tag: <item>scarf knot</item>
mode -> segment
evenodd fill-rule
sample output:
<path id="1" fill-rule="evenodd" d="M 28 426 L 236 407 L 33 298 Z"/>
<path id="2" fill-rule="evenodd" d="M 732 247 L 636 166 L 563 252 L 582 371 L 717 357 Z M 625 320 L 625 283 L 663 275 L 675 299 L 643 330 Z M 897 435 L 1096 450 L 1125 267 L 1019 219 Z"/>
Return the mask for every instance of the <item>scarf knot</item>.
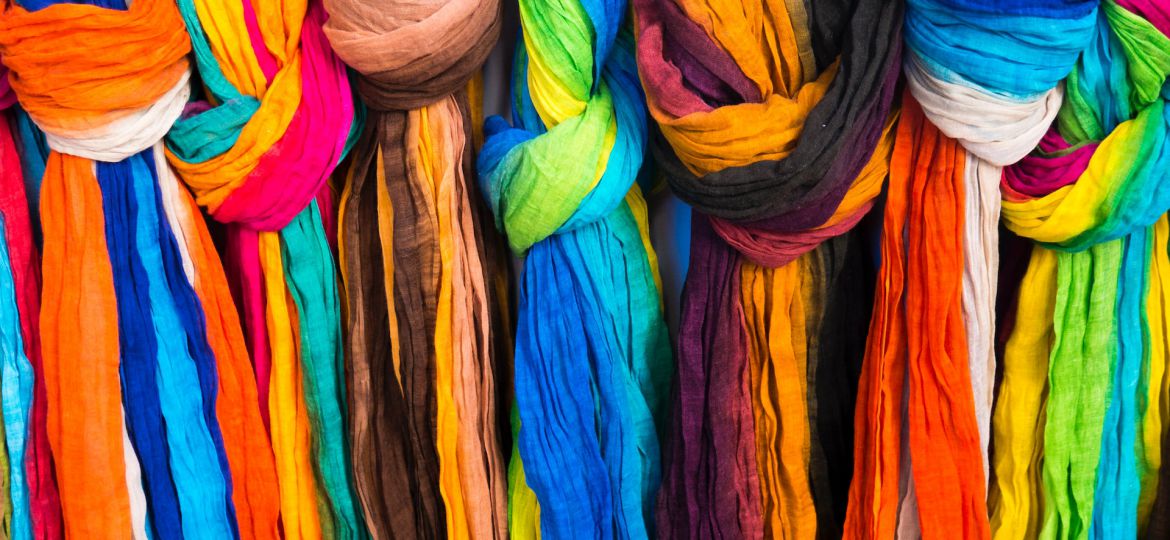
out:
<path id="1" fill-rule="evenodd" d="M 715 6 L 704 9 L 719 14 L 690 13 L 692 8 L 660 0 L 641 0 L 635 3 L 638 10 L 639 65 L 647 92 L 650 111 L 662 131 L 652 148 L 676 194 L 708 217 L 719 236 L 754 262 L 771 267 L 781 266 L 822 243 L 851 229 L 870 209 L 884 179 L 891 145 L 892 107 L 901 54 L 902 2 L 862 2 L 850 11 L 844 9 L 791 10 L 766 20 L 776 38 L 773 47 L 757 47 L 770 39 L 763 36 L 746 44 L 739 36 L 762 32 L 764 27 L 751 23 L 761 14 L 724 12 Z"/>
<path id="2" fill-rule="evenodd" d="M 276 231 L 286 226 L 319 195 L 330 173 L 338 165 L 358 131 L 354 118 L 354 101 L 343 62 L 332 52 L 321 28 L 326 16 L 319 3 L 311 2 L 281 7 L 272 17 L 257 17 L 250 5 L 212 6 L 197 10 L 195 0 L 177 2 L 190 34 L 194 56 L 207 92 L 206 101 L 188 108 L 188 114 L 176 122 L 167 135 L 167 154 L 170 162 L 198 200 L 217 221 L 242 224 L 256 231 Z"/>
<path id="3" fill-rule="evenodd" d="M 1096 16 L 1091 42 L 1067 77 L 1065 101 L 1056 120 L 1039 143 L 1036 151 L 1005 171 L 1001 185 L 1007 226 L 1018 234 L 1059 250 L 1081 251 L 1149 227 L 1170 208 L 1170 189 L 1164 187 L 1162 172 L 1170 165 L 1170 113 L 1167 109 L 1166 81 L 1170 71 L 1170 39 L 1165 8 L 1152 1 L 1105 2 Z"/>
<path id="4" fill-rule="evenodd" d="M 378 2 L 349 0 L 331 0 L 325 3 L 330 16 L 323 28 L 338 56 L 363 75 L 356 88 L 367 105 L 376 110 L 389 111 L 408 111 L 432 104 L 462 88 L 481 67 L 498 38 L 500 26 L 500 7 L 498 1 L 463 0 L 415 3 L 390 8 Z"/>
<path id="5" fill-rule="evenodd" d="M 191 49 L 177 9 L 167 0 L 142 0 L 123 11 L 87 5 L 59 4 L 31 11 L 15 4 L 0 17 L 0 51 L 9 70 L 10 87 L 35 123 L 45 132 L 48 145 L 59 152 L 100 161 L 115 162 L 145 150 L 160 140 L 182 111 L 188 97 L 190 71 L 186 55 Z"/>
<path id="6" fill-rule="evenodd" d="M 633 51 L 633 37 L 619 32 L 625 11 L 613 6 L 601 10 L 580 8 L 561 26 L 554 28 L 532 6 L 521 8 L 521 20 L 528 25 L 516 53 L 517 73 L 528 73 L 528 83 L 513 84 L 513 127 L 500 117 L 490 117 L 485 124 L 486 142 L 477 161 L 481 185 L 500 229 L 506 232 L 511 249 L 518 254 L 551 235 L 570 231 L 602 220 L 623 202 L 641 169 L 647 128 Z"/>

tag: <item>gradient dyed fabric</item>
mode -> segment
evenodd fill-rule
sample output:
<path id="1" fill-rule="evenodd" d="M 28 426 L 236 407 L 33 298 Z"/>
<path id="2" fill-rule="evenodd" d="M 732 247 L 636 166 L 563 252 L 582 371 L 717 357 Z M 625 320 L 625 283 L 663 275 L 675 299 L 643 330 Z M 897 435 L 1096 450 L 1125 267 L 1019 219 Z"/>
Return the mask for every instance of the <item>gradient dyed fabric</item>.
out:
<path id="1" fill-rule="evenodd" d="M 647 126 L 623 1 L 553 2 L 526 0 L 520 2 L 522 41 L 517 44 L 512 83 L 513 125 L 498 117 L 487 119 L 485 144 L 478 160 L 481 187 L 513 252 L 525 258 L 519 286 L 519 317 L 515 348 L 514 385 L 517 410 L 517 453 L 512 458 L 510 530 L 513 536 L 649 538 L 654 535 L 653 502 L 660 481 L 659 438 L 671 370 L 669 342 L 663 318 L 656 257 L 649 243 L 646 206 L 635 180 L 643 163 Z"/>
<path id="2" fill-rule="evenodd" d="M 655 153 L 676 193 L 700 213 L 693 219 L 691 257 L 684 294 L 679 346 L 678 386 L 658 514 L 659 534 L 665 537 L 694 537 L 712 534 L 736 537 L 830 537 L 840 534 L 851 462 L 850 422 L 853 388 L 868 309 L 864 294 L 840 295 L 842 283 L 864 283 L 867 264 L 857 246 L 844 236 L 871 208 L 885 178 L 891 145 L 891 106 L 900 66 L 902 9 L 901 2 L 774 2 L 756 3 L 637 0 L 638 59 L 650 109 L 663 135 L 654 142 Z"/>
<path id="3" fill-rule="evenodd" d="M 1004 220 L 1013 231 L 1040 244 L 1028 272 L 1034 279 L 1056 284 L 1023 293 L 1018 316 L 1033 312 L 1012 334 L 1018 345 L 1049 335 L 1047 373 L 1035 373 L 1034 385 L 1047 384 L 1047 401 L 1035 412 L 1044 427 L 1026 435 L 1043 457 L 1042 473 L 1031 494 L 1043 503 L 1024 525 L 1051 538 L 1134 538 L 1146 529 L 1155 503 L 1167 411 L 1165 407 L 1164 265 L 1168 201 L 1164 181 L 1167 129 L 1165 81 L 1170 73 L 1170 41 L 1166 7 L 1156 2 L 1104 2 L 1095 16 L 1091 39 L 1065 82 L 1066 97 L 1056 122 L 1031 156 L 1005 171 L 1002 184 Z M 1149 534 L 1166 535 L 1163 520 L 1155 519 Z"/>
<path id="4" fill-rule="evenodd" d="M 358 0 L 328 0 L 325 5 L 330 17 L 324 29 L 339 57 L 362 73 L 356 88 L 371 111 L 349 168 L 341 201 L 341 257 L 348 307 L 347 366 L 354 477 L 373 538 L 507 538 L 506 469 L 500 443 L 496 365 L 509 358 L 509 336 L 503 306 L 509 293 L 506 253 L 475 183 L 468 81 L 478 72 L 499 35 L 500 7 L 497 1 L 466 0 L 395 4 Z"/>
<path id="5" fill-rule="evenodd" d="M 177 5 L 186 25 L 206 95 L 190 103 L 167 135 L 167 157 L 198 203 L 216 220 L 227 224 L 226 265 L 233 295 L 242 312 L 244 335 L 256 374 L 237 372 L 242 390 L 255 400 L 267 423 L 254 416 L 239 428 L 257 449 L 244 458 L 250 468 L 245 477 L 257 483 L 247 504 L 251 514 L 239 521 L 251 535 L 271 537 L 282 532 L 285 538 L 367 538 L 364 516 L 354 491 L 346 425 L 347 412 L 340 300 L 333 249 L 325 225 L 334 221 L 332 199 L 326 180 L 348 150 L 360 128 L 345 67 L 331 51 L 321 27 L 327 15 L 317 0 L 270 3 L 182 0 Z M 272 454 L 259 450 L 268 444 L 266 433 L 271 435 Z M 242 358 L 246 349 L 235 347 L 233 358 Z"/>
<path id="6" fill-rule="evenodd" d="M 985 486 L 990 473 L 989 450 L 997 368 L 993 343 L 998 264 L 999 184 L 1002 166 L 1016 162 L 1033 148 L 1057 114 L 1063 94 L 1058 85 L 1088 41 L 1094 19 L 1096 2 L 964 2 L 911 0 L 908 4 L 905 33 L 908 47 L 904 68 L 908 88 L 931 124 L 947 138 L 959 141 L 964 151 L 962 195 L 953 201 L 962 208 L 940 205 L 930 208 L 930 212 L 958 213 L 963 243 L 954 247 L 962 251 L 961 267 L 949 269 L 954 275 L 941 275 L 942 267 L 932 271 L 934 278 L 950 283 L 961 280 L 962 330 L 968 349 L 956 362 L 956 370 L 968 368 L 968 378 L 956 372 L 947 377 L 912 371 L 932 385 L 944 388 L 963 378 L 960 387 L 971 386 Z M 916 495 L 918 482 L 937 483 L 933 476 L 922 476 L 916 465 L 927 448 L 915 443 L 913 432 L 900 460 L 886 460 L 884 475 L 900 475 L 898 500 L 884 502 L 886 508 L 901 506 L 896 515 L 882 511 L 873 526 L 880 531 L 896 519 L 899 537 L 918 537 L 921 527 L 940 527 L 939 522 L 924 523 L 938 515 L 930 508 L 919 508 L 918 495 L 928 499 L 927 507 L 944 500 L 928 486 L 928 492 Z M 1023 448 L 1010 450 L 1003 447 L 996 457 L 997 481 L 1001 484 L 1020 482 L 1007 468 L 1020 466 L 1014 460 L 1027 459 Z M 1030 501 L 1015 501 L 1010 493 L 1006 504 L 996 506 L 997 520 L 1017 512 L 1027 514 Z M 906 431 L 896 423 L 870 427 L 894 438 Z M 1035 393 L 1001 393 L 1000 400 L 1036 400 Z M 938 396 L 965 411 L 955 391 Z M 909 423 L 921 412 L 911 404 L 902 422 Z M 932 162 L 933 147 L 922 148 L 924 162 Z M 1005 367 L 1008 380 L 1017 363 Z M 965 461 L 955 461 L 964 471 L 969 466 Z M 1027 419 L 1021 416 L 1020 429 L 1026 429 Z M 926 292 L 946 296 L 945 291 Z"/>

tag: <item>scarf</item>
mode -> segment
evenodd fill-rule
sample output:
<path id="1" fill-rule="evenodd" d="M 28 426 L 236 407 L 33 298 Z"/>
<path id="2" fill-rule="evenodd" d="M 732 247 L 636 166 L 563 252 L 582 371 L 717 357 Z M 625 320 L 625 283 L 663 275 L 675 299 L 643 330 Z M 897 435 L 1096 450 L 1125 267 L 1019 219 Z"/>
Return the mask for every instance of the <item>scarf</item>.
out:
<path id="1" fill-rule="evenodd" d="M 40 253 L 34 242 L 33 223 L 15 132 L 16 117 L 8 112 L 15 105 L 16 97 L 11 89 L 6 68 L 0 67 L 0 107 L 4 112 L 0 125 L 0 206 L 0 225 L 2 232 L 0 246 L 0 398 L 8 463 L 7 483 L 11 512 L 6 529 L 11 539 L 61 538 L 60 512 L 44 420 L 44 382 L 35 374 L 42 373 L 38 324 L 40 293 Z"/>
<path id="2" fill-rule="evenodd" d="M 237 351 L 243 346 L 220 264 L 193 201 L 179 186 L 164 157 L 160 139 L 182 111 L 189 94 L 187 52 L 191 51 L 177 9 L 161 1 L 75 5 L 37 1 L 9 7 L 0 21 L 0 47 L 22 106 L 41 129 L 50 148 L 40 195 L 45 250 L 43 264 L 42 354 L 48 411 L 47 430 L 56 465 L 65 534 L 72 536 L 238 537 L 237 509 L 246 518 L 249 508 L 236 502 L 255 487 L 248 474 L 250 461 L 263 461 L 266 447 L 236 428 L 256 413 L 254 403 L 233 379 L 251 373 L 244 356 L 228 354 L 234 332 Z M 97 52 L 60 54 L 94 46 Z"/>
<path id="3" fill-rule="evenodd" d="M 900 57 L 901 2 L 779 2 L 755 3 L 637 0 L 638 58 L 651 112 L 662 133 L 653 148 L 675 193 L 699 212 L 693 219 L 689 268 L 683 293 L 676 398 L 659 511 L 659 533 L 670 538 L 699 536 L 825 538 L 840 536 L 851 463 L 849 428 L 853 389 L 864 333 L 865 294 L 847 295 L 866 281 L 864 252 L 847 234 L 871 208 L 885 178 L 891 144 L 891 110 Z"/>
<path id="4" fill-rule="evenodd" d="M 1042 428 L 1023 434 L 1043 456 L 1040 490 L 1044 502 L 1034 527 L 1050 538 L 1134 538 L 1151 519 L 1161 466 L 1161 445 L 1166 429 L 1166 345 L 1162 328 L 1165 302 L 1166 212 L 1170 205 L 1170 192 L 1162 187 L 1168 156 L 1167 146 L 1168 122 L 1165 83 L 1170 72 L 1170 13 L 1157 2 L 1127 1 L 1103 3 L 1095 16 L 1091 39 L 1066 80 L 1066 97 L 1056 121 L 1032 155 L 1005 171 L 1002 183 L 1004 220 L 1012 231 L 1039 244 L 1028 271 L 1035 279 L 1054 284 L 1022 293 L 1017 314 L 1033 310 L 1025 326 L 1018 325 L 1011 338 L 1022 341 L 1047 337 L 1047 374 L 1035 374 L 1035 386 L 1047 385 L 1047 401 L 1029 414 L 1043 417 Z"/>
<path id="5" fill-rule="evenodd" d="M 354 482 L 373 538 L 506 538 L 505 471 L 497 430 L 496 361 L 508 352 L 500 298 L 508 294 L 507 260 L 474 184 L 468 80 L 479 70 L 498 38 L 500 9 L 498 1 L 458 1 L 386 6 L 377 1 L 329 0 L 324 3 L 330 17 L 324 29 L 338 56 L 362 74 L 356 88 L 372 111 L 356 145 L 341 201 L 339 242 L 348 309 L 347 364 Z"/>
<path id="6" fill-rule="evenodd" d="M 552 3 L 528 0 L 520 1 L 521 41 L 517 43 L 512 86 L 512 126 L 498 116 L 486 120 L 486 141 L 478 160 L 481 185 L 496 220 L 514 253 L 523 257 L 514 371 L 518 456 L 513 457 L 514 482 L 510 482 L 511 529 L 517 536 L 647 538 L 653 536 L 652 509 L 660 479 L 659 444 L 670 364 L 670 349 L 663 317 L 656 257 L 650 245 L 646 206 L 636 179 L 643 160 L 646 126 L 630 35 L 623 24 L 627 6 L 624 1 Z M 525 485 L 531 487 L 540 508 L 532 504 Z M 539 514 L 539 530 L 532 524 Z"/>
<path id="7" fill-rule="evenodd" d="M 218 394 L 214 372 L 216 361 L 207 344 L 206 312 L 195 295 L 192 278 L 177 263 L 176 236 L 156 218 L 165 209 L 157 194 L 167 181 L 158 141 L 184 105 L 190 73 L 184 56 L 191 47 L 180 33 L 179 13 L 161 1 L 138 2 L 129 10 L 121 1 L 92 6 L 57 5 L 33 0 L 26 6 L 10 6 L 0 21 L 0 47 L 22 106 L 42 129 L 51 148 L 41 194 L 41 216 L 46 242 L 43 263 L 42 357 L 48 405 L 48 437 L 56 459 L 65 534 L 93 538 L 104 535 L 215 535 L 234 536 L 233 488 L 215 403 L 229 408 L 240 404 Z M 103 55 L 60 55 L 80 43 L 102 47 Z M 109 56 L 140 58 L 110 69 Z M 151 494 L 151 516 L 146 515 L 146 492 Z M 123 270 L 135 265 L 135 275 Z"/>
<path id="8" fill-rule="evenodd" d="M 965 156 L 962 207 L 962 282 L 961 306 L 966 344 L 966 358 L 979 436 L 984 484 L 991 470 L 988 456 L 997 365 L 994 350 L 994 320 L 998 266 L 999 181 L 1002 167 L 1018 161 L 1033 148 L 1057 114 L 1063 93 L 1059 84 L 1086 43 L 1093 22 L 1095 2 L 966 2 L 915 0 L 909 2 L 906 20 L 907 57 L 904 66 L 908 88 L 930 122 L 945 136 L 961 143 Z M 1006 491 L 1005 504 L 992 504 L 995 523 L 1010 522 L 1009 528 L 1017 527 L 1019 516 L 1028 514 L 1031 500 L 1020 498 L 1010 485 L 1023 480 L 1029 453 L 1022 447 L 996 453 L 996 480 L 1006 488 L 992 495 L 993 500 Z M 903 536 L 917 535 L 919 517 L 914 468 L 907 463 L 899 469 L 902 477 L 898 532 Z M 1028 429 L 1028 419 L 1000 415 L 996 430 Z M 1000 400 L 1035 399 L 1037 393 L 1010 391 L 1002 392 Z M 1007 358 L 1004 365 L 1005 380 L 1015 382 L 1014 369 L 1026 366 Z"/>
<path id="9" fill-rule="evenodd" d="M 332 222 L 332 204 L 326 180 L 348 150 L 360 127 L 344 67 L 329 48 L 321 27 L 326 16 L 319 2 L 265 3 L 183 0 L 178 3 L 206 92 L 206 100 L 193 101 L 167 135 L 167 158 L 200 205 L 217 221 L 227 224 L 227 267 L 233 294 L 241 308 L 245 337 L 255 371 L 256 401 L 270 423 L 250 422 L 240 430 L 259 438 L 268 426 L 274 455 L 275 479 L 257 452 L 256 490 L 248 493 L 250 535 L 269 537 L 277 534 L 277 515 L 285 538 L 366 538 L 366 528 L 353 489 L 346 429 L 346 410 L 339 295 L 326 225 Z M 274 497 L 274 483 L 279 481 L 279 498 Z"/>

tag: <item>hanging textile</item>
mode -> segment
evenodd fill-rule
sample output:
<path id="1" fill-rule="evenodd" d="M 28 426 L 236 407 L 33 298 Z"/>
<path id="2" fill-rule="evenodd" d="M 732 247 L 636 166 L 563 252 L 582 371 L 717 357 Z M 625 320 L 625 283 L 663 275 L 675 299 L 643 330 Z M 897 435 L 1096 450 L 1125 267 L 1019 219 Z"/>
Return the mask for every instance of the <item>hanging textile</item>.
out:
<path id="1" fill-rule="evenodd" d="M 45 393 L 43 380 L 36 375 L 42 373 L 39 326 L 40 278 L 40 253 L 34 242 L 33 225 L 15 129 L 17 118 L 9 112 L 17 101 L 8 79 L 7 69 L 0 66 L 0 149 L 0 226 L 2 230 L 0 252 L 0 392 L 8 469 L 7 491 L 10 496 L 11 515 L 6 529 L 13 540 L 62 538 L 60 510 L 45 426 Z"/>
<path id="2" fill-rule="evenodd" d="M 192 199 L 182 191 L 165 161 L 160 139 L 181 113 L 189 94 L 188 43 L 178 11 L 168 2 L 145 0 L 132 3 L 110 0 L 87 6 L 36 1 L 9 7 L 0 20 L 0 48 L 15 92 L 51 148 L 40 194 L 44 245 L 44 309 L 40 315 L 48 434 L 56 464 L 65 535 L 89 538 L 103 536 L 229 538 L 239 536 L 237 514 L 248 515 L 242 495 L 256 489 L 247 472 L 267 456 L 267 446 L 237 429 L 243 419 L 259 416 L 254 403 L 239 386 L 238 378 L 251 373 L 244 356 L 226 354 L 224 337 L 240 333 L 219 263 Z"/>
<path id="3" fill-rule="evenodd" d="M 345 154 L 360 130 L 344 65 L 333 54 L 321 29 L 325 16 L 321 3 L 309 0 L 275 3 L 181 0 L 177 5 L 185 21 L 206 96 L 190 103 L 167 135 L 167 157 L 182 180 L 212 217 L 227 225 L 226 264 L 232 289 L 243 316 L 244 331 L 255 372 L 256 400 L 268 423 L 250 422 L 244 429 L 253 436 L 262 436 L 268 426 L 275 460 L 275 478 L 258 469 L 253 477 L 259 487 L 251 492 L 249 534 L 271 538 L 281 530 L 285 538 L 366 538 L 363 514 L 354 494 L 346 430 L 346 391 L 343 373 L 341 306 L 327 224 L 332 223 L 333 205 L 326 180 Z"/>
<path id="4" fill-rule="evenodd" d="M 1043 458 L 1038 485 L 1030 490 L 1042 499 L 1038 509 L 1016 526 L 1057 538 L 1135 538 L 1150 522 L 1160 480 L 1162 442 L 1167 431 L 1165 310 L 1166 212 L 1170 207 L 1170 192 L 1162 187 L 1170 156 L 1166 84 L 1170 69 L 1170 12 L 1157 1 L 1102 2 L 1089 42 L 1066 80 L 1064 103 L 1056 120 L 1033 154 L 1006 170 L 1002 180 L 1004 221 L 1012 231 L 1039 244 L 1028 271 L 1033 279 L 1049 285 L 1024 291 L 1019 301 L 1017 327 L 1010 338 L 1018 343 L 1038 342 L 1046 347 L 1024 352 L 1034 363 L 1046 358 L 1046 371 L 1033 370 L 1016 388 L 1047 391 L 1045 400 L 1022 411 L 1039 419 L 1039 428 L 1004 433 L 1009 445 L 1022 438 Z M 1153 519 L 1150 534 L 1157 534 L 1158 519 Z"/>
<path id="5" fill-rule="evenodd" d="M 898 536 L 988 538 L 985 486 L 962 307 L 964 202 L 965 152 L 956 140 L 947 137 L 931 124 L 914 98 L 905 94 L 890 169 L 882 233 L 879 284 L 859 391 L 855 470 L 845 531 L 846 538 L 888 538 Z M 907 449 L 918 496 L 917 516 L 912 530 L 904 530 L 905 515 L 898 518 L 899 468 L 906 465 L 902 455 Z"/>
<path id="6" fill-rule="evenodd" d="M 517 538 L 537 534 L 551 538 L 580 537 L 648 538 L 654 535 L 651 510 L 660 479 L 659 438 L 671 365 L 655 254 L 649 243 L 646 206 L 636 179 L 642 164 L 647 126 L 633 54 L 633 40 L 624 23 L 628 5 L 623 1 L 561 3 L 527 0 L 520 1 L 521 40 L 517 43 L 512 86 L 512 126 L 498 116 L 486 120 L 486 141 L 478 160 L 480 180 L 499 228 L 505 232 L 513 252 L 523 257 L 514 371 L 518 457 L 514 456 L 509 495 L 511 506 L 510 530 Z M 540 507 L 535 508 L 526 486 L 530 486 Z"/>
<path id="7" fill-rule="evenodd" d="M 829 538 L 840 535 L 852 462 L 852 396 L 864 340 L 869 263 L 859 238 L 847 234 L 871 208 L 883 185 L 892 143 L 892 104 L 900 63 L 902 2 L 685 2 L 637 0 L 638 60 L 652 114 L 663 133 L 653 147 L 675 193 L 699 212 L 693 219 L 690 262 L 683 295 L 677 396 L 658 517 L 660 536 L 693 537 L 709 534 L 751 538 Z"/>
<path id="8" fill-rule="evenodd" d="M 1087 42 L 1094 18 L 1095 0 L 1075 2 L 975 2 L 936 0 L 909 0 L 906 17 L 906 39 L 908 47 L 904 68 L 908 87 L 931 123 L 949 138 L 955 139 L 964 146 L 963 235 L 962 306 L 968 363 L 985 480 L 991 471 L 988 457 L 996 372 L 994 316 L 998 268 L 999 182 L 1002 167 L 1017 161 L 1033 148 L 1057 114 L 1063 94 L 1058 84 Z M 920 534 L 913 466 L 905 454 L 901 464 L 890 462 L 886 466 L 899 468 L 901 480 L 897 515 L 899 536 L 914 537 Z M 1026 472 L 1014 460 L 1028 455 L 1022 449 L 998 453 L 996 478 L 1001 484 L 1023 481 L 1012 475 Z M 1028 513 L 1029 500 L 1019 500 L 1009 486 L 1006 504 L 995 505 L 995 521 L 1012 520 Z M 1034 394 L 1005 392 L 1000 399 L 1035 399 Z M 1005 377 L 1015 379 L 1012 374 L 1019 362 L 1005 366 Z M 896 519 L 890 513 L 879 519 Z"/>
<path id="9" fill-rule="evenodd" d="M 507 538 L 506 478 L 497 429 L 496 361 L 508 354 L 499 296 L 507 295 L 508 260 L 475 184 L 468 82 L 481 67 L 499 36 L 500 6 L 496 0 L 462 0 L 389 5 L 365 0 L 326 0 L 329 17 L 324 29 L 339 57 L 362 74 L 356 88 L 371 111 L 355 148 L 340 205 L 340 252 L 348 309 L 347 363 L 354 478 L 372 538 Z"/>

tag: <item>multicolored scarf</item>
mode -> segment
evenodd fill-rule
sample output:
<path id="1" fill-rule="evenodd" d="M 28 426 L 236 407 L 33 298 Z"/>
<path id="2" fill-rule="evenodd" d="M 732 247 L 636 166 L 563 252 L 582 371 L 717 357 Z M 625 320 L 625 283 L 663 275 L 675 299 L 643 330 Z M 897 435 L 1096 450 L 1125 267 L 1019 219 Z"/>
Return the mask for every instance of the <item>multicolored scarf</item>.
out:
<path id="1" fill-rule="evenodd" d="M 40 320 L 48 416 L 47 430 L 56 463 L 65 535 L 81 537 L 128 534 L 135 537 L 237 537 L 237 494 L 249 489 L 239 456 L 254 451 L 233 428 L 255 405 L 225 381 L 224 372 L 250 372 L 245 356 L 234 359 L 223 353 L 223 335 L 231 333 L 234 313 L 219 264 L 192 199 L 180 188 L 164 158 L 160 139 L 181 113 L 189 93 L 188 43 L 178 11 L 166 1 L 142 0 L 131 5 L 111 0 L 88 6 L 37 1 L 9 7 L 0 19 L 0 49 L 11 72 L 12 88 L 53 149 L 46 163 L 40 197 L 44 244 L 44 300 Z"/>
<path id="2" fill-rule="evenodd" d="M 652 506 L 660 480 L 659 437 L 671 368 L 667 330 L 663 321 L 657 261 L 650 244 L 645 202 L 635 181 L 643 160 L 647 127 L 630 36 L 624 29 L 627 2 L 553 2 L 523 0 L 519 3 L 522 34 L 514 62 L 512 128 L 499 116 L 487 119 L 485 144 L 478 160 L 480 181 L 499 226 L 515 254 L 523 256 L 514 374 L 518 455 L 513 454 L 510 529 L 513 536 L 648 538 L 653 535 Z M 540 509 L 535 508 L 525 486 L 531 486 Z"/>
<path id="3" fill-rule="evenodd" d="M 1045 401 L 1012 403 L 1011 415 L 1027 414 L 1037 419 L 1034 429 L 1004 432 L 1006 444 L 1027 446 L 1043 458 L 1041 473 L 1000 492 L 1043 502 L 1011 526 L 1057 538 L 1135 538 L 1146 526 L 1162 479 L 1161 446 L 1168 426 L 1165 322 L 1167 230 L 1165 214 L 1170 207 L 1170 190 L 1163 187 L 1170 156 L 1170 113 L 1166 83 L 1170 68 L 1170 12 L 1159 1 L 1104 1 L 1095 17 L 1091 38 L 1065 83 L 1066 98 L 1055 123 L 1032 155 L 1005 171 L 1002 182 L 1004 219 L 1011 231 L 1037 242 L 1021 294 L 1008 353 L 1048 368 L 1045 372 L 1033 368 L 1012 383 L 1014 392 L 1047 392 Z M 1166 519 L 1154 519 L 1149 534 L 1165 534 Z"/>
<path id="4" fill-rule="evenodd" d="M 654 150 L 674 191 L 701 214 L 694 217 L 690 263 L 684 292 L 679 344 L 678 390 L 659 512 L 659 534 L 668 537 L 832 537 L 840 532 L 851 461 L 850 421 L 853 388 L 865 329 L 865 254 L 846 234 L 871 209 L 885 179 L 891 145 L 891 106 L 900 65 L 902 8 L 901 2 L 772 2 L 764 4 L 716 1 L 635 0 L 639 64 L 651 112 L 662 131 Z"/>
<path id="5" fill-rule="evenodd" d="M 190 34 L 193 53 L 206 93 L 205 100 L 193 101 L 167 135 L 167 157 L 201 206 L 216 220 L 227 224 L 226 262 L 234 295 L 241 308 L 248 348 L 255 370 L 257 402 L 267 418 L 275 460 L 275 476 L 267 453 L 250 452 L 246 479 L 258 483 L 236 507 L 249 509 L 239 520 L 250 536 L 274 537 L 281 530 L 286 538 L 366 538 L 363 514 L 354 494 L 348 442 L 340 300 L 330 239 L 333 208 L 327 180 L 361 130 L 344 66 L 331 50 L 321 28 L 326 15 L 316 0 L 269 3 L 181 0 L 177 5 Z M 238 428 L 259 446 L 266 426 L 257 418 Z M 245 391 L 252 392 L 250 374 L 238 374 Z"/>
<path id="6" fill-rule="evenodd" d="M 870 475 L 899 475 L 897 500 L 891 490 L 876 496 L 880 508 L 870 526 L 885 532 L 896 520 L 898 537 L 952 533 L 960 503 L 950 496 L 959 495 L 968 501 L 982 500 L 989 472 L 988 454 L 997 366 L 994 353 L 994 323 L 998 267 L 999 183 L 1002 167 L 1018 161 L 1032 149 L 1057 114 L 1063 93 L 1058 85 L 1086 43 L 1093 22 L 1095 1 L 1054 2 L 909 0 L 906 18 L 907 51 L 904 69 L 909 90 L 927 123 L 906 134 L 905 144 L 924 144 L 919 150 L 908 145 L 904 151 L 922 153 L 909 159 L 949 179 L 958 172 L 961 185 L 945 201 L 913 199 L 904 203 L 913 211 L 921 211 L 927 221 L 942 223 L 957 218 L 962 242 L 932 236 L 931 253 L 960 253 L 956 266 L 940 264 L 917 270 L 912 247 L 906 268 L 927 274 L 933 286 L 924 291 L 912 290 L 920 284 L 907 279 L 907 295 L 924 293 L 941 309 L 961 311 L 961 320 L 951 329 L 962 333 L 967 351 L 948 348 L 944 357 L 930 351 L 930 371 L 910 369 L 911 389 L 906 395 L 896 374 L 873 386 L 884 394 L 885 411 L 869 410 L 875 421 L 868 428 L 878 440 L 888 440 L 898 459 L 888 459 Z M 915 425 L 931 429 L 932 423 L 921 424 L 921 403 L 935 411 L 934 399 L 941 398 L 952 411 L 961 411 L 964 419 L 946 418 L 956 436 L 967 420 L 966 388 L 970 389 L 978 441 L 952 437 L 946 448 L 931 449 L 950 434 L 923 435 L 914 433 Z M 983 483 L 980 493 L 962 493 L 921 468 L 934 467 L 920 460 L 948 459 L 948 468 L 963 479 L 967 490 Z M 998 483 L 1011 482 L 1014 455 L 1027 459 L 1025 451 L 1003 447 L 995 457 Z M 1007 519 L 1018 510 L 1026 514 L 1029 501 L 1012 501 L 996 506 L 996 520 Z M 909 350 L 888 350 L 881 361 L 899 363 L 898 355 L 909 355 L 911 363 L 920 352 L 911 344 Z M 976 447 L 981 454 L 983 482 L 977 481 L 969 452 Z M 939 318 L 905 310 L 911 335 L 924 318 Z M 921 180 L 913 171 L 904 171 L 890 181 L 893 194 L 895 179 L 912 183 Z M 959 153 L 963 167 L 939 160 L 942 151 Z M 1018 395 L 1001 392 L 1001 399 L 1038 399 L 1034 394 Z M 963 517 L 968 525 L 982 520 L 983 509 Z M 914 380 L 946 390 L 920 392 Z M 900 225 L 887 222 L 888 234 L 899 235 Z M 929 482 L 925 493 L 916 494 L 919 482 Z M 961 287 L 961 298 L 949 296 L 955 286 Z M 1018 364 L 1005 365 L 1007 377 Z M 928 499 L 922 509 L 917 500 Z"/>
<path id="7" fill-rule="evenodd" d="M 474 182 L 468 81 L 478 72 L 499 36 L 500 6 L 496 0 L 470 0 L 394 5 L 365 0 L 326 0 L 329 19 L 324 29 L 338 55 L 362 74 L 356 87 L 371 111 L 347 174 L 340 215 L 340 247 L 348 310 L 347 366 L 354 475 L 372 538 L 507 538 L 506 477 L 497 424 L 496 363 L 508 357 L 508 326 L 505 322 L 509 262 Z"/>

